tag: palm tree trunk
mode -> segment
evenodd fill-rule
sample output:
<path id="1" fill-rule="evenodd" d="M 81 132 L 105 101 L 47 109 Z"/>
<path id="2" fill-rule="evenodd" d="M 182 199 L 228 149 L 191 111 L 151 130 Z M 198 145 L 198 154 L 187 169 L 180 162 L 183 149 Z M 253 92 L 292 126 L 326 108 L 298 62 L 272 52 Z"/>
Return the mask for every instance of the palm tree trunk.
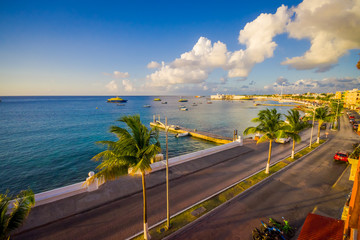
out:
<path id="1" fill-rule="evenodd" d="M 320 130 L 322 122 L 321 124 L 319 120 L 318 124 L 318 128 L 317 139 L 316 143 L 319 143 L 320 135 Z"/>
<path id="2" fill-rule="evenodd" d="M 144 232 L 144 239 L 146 240 L 151 239 L 151 237 L 148 231 L 147 214 L 147 207 L 146 190 L 145 173 L 145 171 L 142 171 L 142 178 L 143 196 L 143 208 Z"/>
<path id="3" fill-rule="evenodd" d="M 266 167 L 266 169 L 265 173 L 268 174 L 269 174 L 269 169 L 271 156 L 272 144 L 272 140 L 270 140 L 269 143 L 269 152 L 268 159 Z"/>
<path id="4" fill-rule="evenodd" d="M 295 140 L 293 139 L 292 153 L 291 158 L 294 159 L 294 154 L 295 144 Z"/>

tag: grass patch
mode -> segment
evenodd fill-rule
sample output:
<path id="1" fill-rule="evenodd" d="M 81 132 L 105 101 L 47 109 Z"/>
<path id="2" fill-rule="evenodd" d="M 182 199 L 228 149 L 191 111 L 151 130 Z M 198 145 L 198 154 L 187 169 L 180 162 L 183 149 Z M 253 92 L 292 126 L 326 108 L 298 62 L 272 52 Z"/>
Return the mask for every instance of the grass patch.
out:
<path id="1" fill-rule="evenodd" d="M 152 239 L 154 240 L 161 239 L 175 232 L 190 223 L 194 221 L 198 218 L 231 199 L 258 183 L 285 167 L 290 163 L 295 161 L 313 150 L 326 141 L 321 139 L 319 144 L 312 144 L 312 148 L 307 147 L 295 154 L 294 159 L 292 159 L 289 157 L 273 165 L 269 168 L 270 173 L 266 175 L 265 171 L 258 172 L 258 173 L 244 180 L 230 188 L 201 203 L 174 217 L 170 219 L 171 227 L 168 229 L 166 229 L 166 222 L 160 225 L 149 230 Z M 206 210 L 195 216 L 192 215 L 192 211 L 202 207 Z M 132 239 L 138 240 L 144 239 L 142 234 Z"/>

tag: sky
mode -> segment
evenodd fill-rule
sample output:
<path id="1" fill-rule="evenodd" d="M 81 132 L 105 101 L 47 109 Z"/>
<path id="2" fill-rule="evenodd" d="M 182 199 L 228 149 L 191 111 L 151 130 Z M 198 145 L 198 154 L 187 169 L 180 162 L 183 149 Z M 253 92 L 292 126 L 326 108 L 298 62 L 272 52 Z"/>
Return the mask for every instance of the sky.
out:
<path id="1" fill-rule="evenodd" d="M 0 96 L 49 95 L 175 95 L 248 94 L 267 94 L 282 93 L 333 92 L 360 88 L 360 71 L 355 67 L 360 58 L 360 0 L 331 0 L 225 1 L 105 1 L 36 1 L 0 0 Z"/>

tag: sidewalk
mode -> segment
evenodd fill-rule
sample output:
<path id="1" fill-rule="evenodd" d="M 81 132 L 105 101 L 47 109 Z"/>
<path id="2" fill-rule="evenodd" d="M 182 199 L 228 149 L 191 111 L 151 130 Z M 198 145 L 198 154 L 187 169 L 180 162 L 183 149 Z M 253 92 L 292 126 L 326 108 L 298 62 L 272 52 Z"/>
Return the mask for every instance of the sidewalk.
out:
<path id="1" fill-rule="evenodd" d="M 326 201 L 315 206 L 312 212 L 315 214 L 340 220 L 342 214 L 343 208 L 347 200 L 346 192 L 350 194 L 352 188 L 353 182 L 349 180 L 351 165 L 347 165 L 349 166 L 344 170 L 343 174 L 339 177 L 337 181 L 331 188 L 329 192 L 330 196 L 338 195 L 339 193 L 343 194 L 344 198 L 336 198 L 331 201 Z M 301 232 L 302 226 L 297 230 L 295 235 L 292 239 L 296 240 Z"/>

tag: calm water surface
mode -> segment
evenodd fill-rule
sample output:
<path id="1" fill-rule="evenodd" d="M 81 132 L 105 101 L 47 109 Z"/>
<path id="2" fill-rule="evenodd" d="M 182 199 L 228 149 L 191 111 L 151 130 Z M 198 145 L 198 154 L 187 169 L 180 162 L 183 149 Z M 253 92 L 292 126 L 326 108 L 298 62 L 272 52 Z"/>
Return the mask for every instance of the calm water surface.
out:
<path id="1" fill-rule="evenodd" d="M 160 115 L 163 122 L 166 115 L 169 123 L 225 136 L 231 137 L 235 128 L 241 132 L 247 127 L 253 125 L 251 121 L 263 107 L 259 106 L 255 107 L 253 101 L 212 101 L 212 104 L 207 104 L 206 98 L 186 97 L 190 101 L 183 103 L 178 103 L 179 97 L 160 96 L 163 102 L 167 101 L 168 105 L 153 101 L 155 97 L 145 96 L 128 96 L 123 98 L 129 101 L 120 107 L 115 103 L 107 103 L 106 100 L 110 97 L 103 96 L 53 97 L 1 97 L 0 114 L 0 193 L 4 193 L 8 188 L 12 194 L 24 189 L 31 188 L 35 193 L 67 185 L 85 180 L 89 171 L 94 170 L 99 163 L 91 161 L 92 157 L 104 149 L 94 142 L 102 140 L 116 140 L 115 136 L 108 132 L 110 125 L 125 126 L 115 120 L 125 115 L 140 114 L 141 120 L 147 127 L 152 120 L 154 115 Z M 175 138 L 173 134 L 169 133 L 169 157 L 172 157 L 216 146 L 215 144 L 189 137 Z M 165 152 L 165 133 L 160 131 L 160 142 Z M 290 107 L 278 107 L 279 112 L 285 113 Z M 190 110 L 186 111 L 179 111 L 179 105 L 184 105 Z M 149 108 L 143 108 L 147 104 L 152 106 Z M 197 106 L 191 105 L 197 102 Z"/>

